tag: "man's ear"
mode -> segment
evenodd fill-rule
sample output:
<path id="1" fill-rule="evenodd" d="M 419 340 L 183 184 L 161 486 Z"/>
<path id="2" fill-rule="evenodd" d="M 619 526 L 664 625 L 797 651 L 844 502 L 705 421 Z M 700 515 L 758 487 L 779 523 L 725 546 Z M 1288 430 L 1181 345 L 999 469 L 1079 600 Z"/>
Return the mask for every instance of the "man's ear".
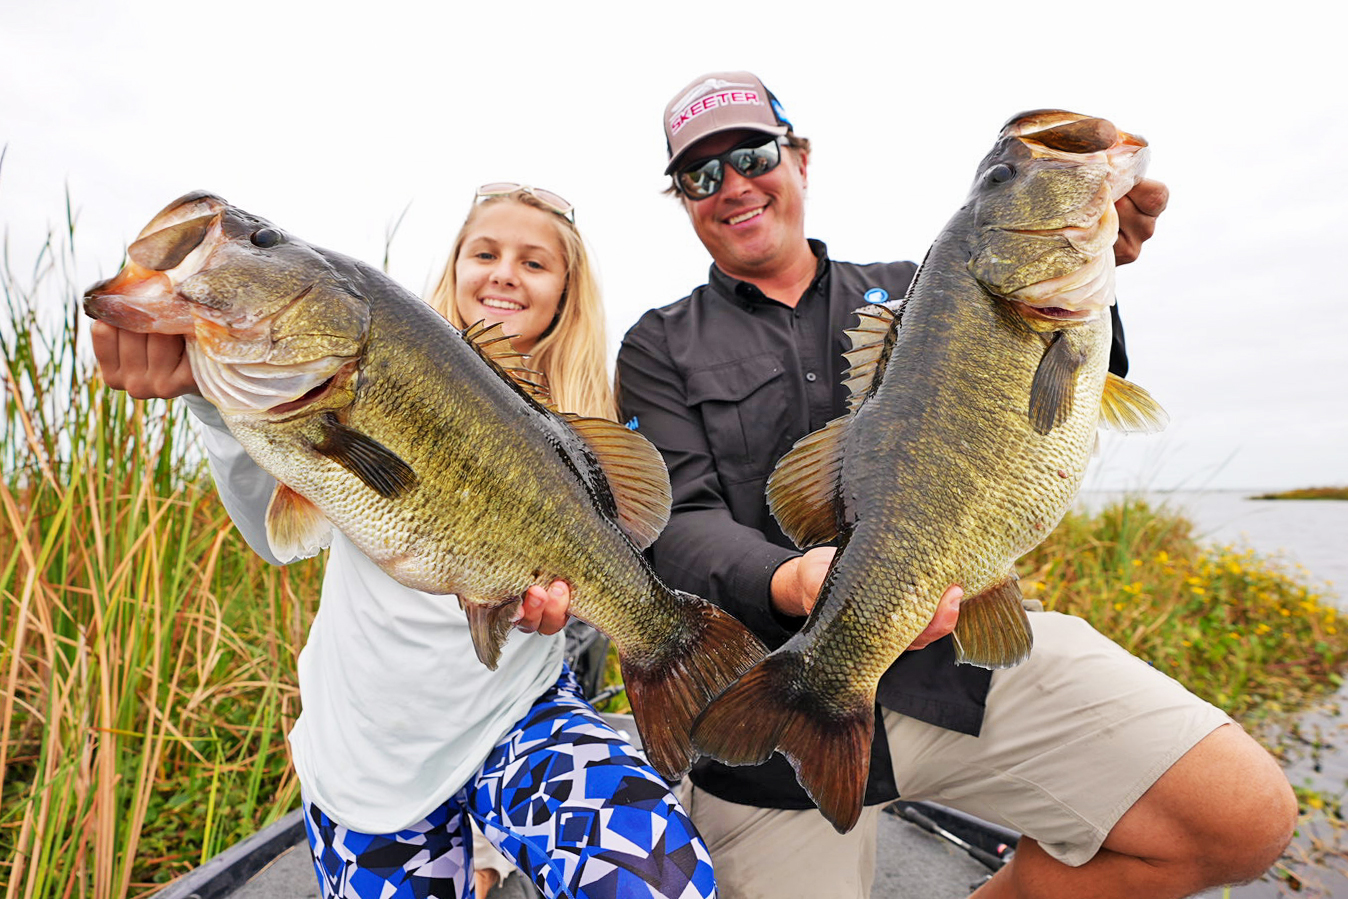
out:
<path id="1" fill-rule="evenodd" d="M 801 150 L 792 149 L 791 152 L 796 155 L 802 183 L 802 187 L 808 187 L 808 152 Z"/>

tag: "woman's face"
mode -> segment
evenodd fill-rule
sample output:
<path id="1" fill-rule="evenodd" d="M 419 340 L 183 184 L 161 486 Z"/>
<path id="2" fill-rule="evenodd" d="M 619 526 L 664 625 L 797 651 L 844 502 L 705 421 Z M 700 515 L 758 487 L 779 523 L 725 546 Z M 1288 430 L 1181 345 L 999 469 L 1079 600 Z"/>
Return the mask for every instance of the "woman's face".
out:
<path id="1" fill-rule="evenodd" d="M 556 316 L 566 283 L 565 256 L 553 213 L 512 201 L 491 202 L 480 209 L 470 225 L 455 262 L 456 309 L 467 326 L 482 320 L 501 323 L 516 350 L 529 353 Z"/>

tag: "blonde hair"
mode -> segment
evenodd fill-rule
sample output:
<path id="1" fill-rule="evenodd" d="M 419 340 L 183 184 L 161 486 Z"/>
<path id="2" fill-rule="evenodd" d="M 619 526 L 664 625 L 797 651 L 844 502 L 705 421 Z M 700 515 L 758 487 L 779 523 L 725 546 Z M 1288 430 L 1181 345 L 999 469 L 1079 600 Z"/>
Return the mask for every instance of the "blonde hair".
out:
<path id="1" fill-rule="evenodd" d="M 556 318 L 535 344 L 529 355 L 528 365 L 547 377 L 555 407 L 563 411 L 616 420 L 617 413 L 613 390 L 607 374 L 605 320 L 600 291 L 583 239 L 574 224 L 527 191 L 519 190 L 508 194 L 485 198 L 471 208 L 454 241 L 452 251 L 430 299 L 430 304 L 460 330 L 473 323 L 463 321 L 455 304 L 456 286 L 455 267 L 470 227 L 481 209 L 489 204 L 513 202 L 548 212 L 564 251 L 566 278 Z"/>

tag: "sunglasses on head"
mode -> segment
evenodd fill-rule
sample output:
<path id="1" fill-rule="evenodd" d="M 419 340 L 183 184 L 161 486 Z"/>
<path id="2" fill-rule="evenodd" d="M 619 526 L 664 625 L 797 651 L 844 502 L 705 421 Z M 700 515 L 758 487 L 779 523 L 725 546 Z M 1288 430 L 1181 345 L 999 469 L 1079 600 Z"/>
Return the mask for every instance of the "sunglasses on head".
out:
<path id="1" fill-rule="evenodd" d="M 572 204 L 555 193 L 548 190 L 511 182 L 494 182 L 480 186 L 475 194 L 474 203 L 487 199 L 509 195 L 518 192 L 527 193 L 536 198 L 551 210 L 574 224 L 575 220 L 574 208 Z"/>
<path id="2" fill-rule="evenodd" d="M 717 156 L 696 161 L 678 170 L 674 179 L 678 190 L 686 197 L 693 200 L 701 200 L 713 196 L 721 189 L 725 176 L 725 166 L 729 166 L 745 178 L 755 178 L 773 170 L 781 161 L 781 138 L 756 136 Z"/>

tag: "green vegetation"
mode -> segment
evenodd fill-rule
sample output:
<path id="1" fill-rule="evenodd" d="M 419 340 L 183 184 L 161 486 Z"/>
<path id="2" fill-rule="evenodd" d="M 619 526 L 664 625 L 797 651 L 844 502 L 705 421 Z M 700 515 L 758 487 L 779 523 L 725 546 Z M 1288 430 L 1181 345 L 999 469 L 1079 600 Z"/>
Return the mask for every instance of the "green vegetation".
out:
<path id="1" fill-rule="evenodd" d="M 219 504 L 179 405 L 135 402 L 102 387 L 94 376 L 74 278 L 73 225 L 49 242 L 24 283 L 13 275 L 6 259 L 2 282 L 6 317 L 0 324 L 0 792 L 0 892 L 7 896 L 114 899 L 144 895 L 294 808 L 299 796 L 284 737 L 299 711 L 294 665 L 318 599 L 320 559 L 277 570 L 259 561 L 234 530 Z M 1072 515 L 1021 567 L 1027 594 L 1053 608 L 1083 615 L 1132 650 L 1251 725 L 1298 707 L 1339 685 L 1348 648 L 1348 632 L 1335 609 L 1293 577 L 1246 551 L 1197 547 L 1183 517 L 1131 500 L 1092 516 Z M 1339 800 L 1303 791 L 1306 806 L 1336 811 Z"/>
<path id="2" fill-rule="evenodd" d="M 278 571 L 257 560 L 229 523 L 190 439 L 182 409 L 160 403 L 134 403 L 94 381 L 77 292 L 69 282 L 72 259 L 52 239 L 25 285 L 6 267 L 2 281 L 7 319 L 0 323 L 0 461 L 0 823 L 0 889 L 9 897 L 122 897 L 142 895 L 279 817 L 299 800 L 284 735 L 298 711 L 294 667 L 318 591 L 318 562 Z"/>
<path id="3" fill-rule="evenodd" d="M 1254 496 L 1250 499 L 1263 500 L 1278 500 L 1282 499 L 1295 500 L 1348 500 L 1348 486 L 1340 486 L 1338 487 L 1325 487 L 1305 488 Z"/>
<path id="4" fill-rule="evenodd" d="M 1044 543 L 1020 562 L 1025 596 L 1040 599 L 1047 608 L 1079 615 L 1130 651 L 1161 669 L 1248 726 L 1336 690 L 1348 663 L 1348 622 L 1332 603 L 1273 562 L 1245 549 L 1198 546 L 1192 535 L 1192 525 L 1180 513 L 1135 499 L 1107 507 L 1096 514 L 1070 513 Z"/>

